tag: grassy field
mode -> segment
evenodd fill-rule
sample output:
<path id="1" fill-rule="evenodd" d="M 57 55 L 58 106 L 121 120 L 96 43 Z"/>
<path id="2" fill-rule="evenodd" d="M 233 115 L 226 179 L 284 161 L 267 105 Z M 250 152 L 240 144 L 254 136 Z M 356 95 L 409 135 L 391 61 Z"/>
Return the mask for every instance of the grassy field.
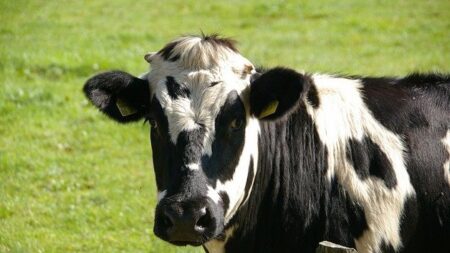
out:
<path id="1" fill-rule="evenodd" d="M 296 1 L 226 1 L 105 1 L 0 0 L 0 252 L 199 252 L 200 249 L 173 247 L 157 239 L 152 232 L 156 190 L 152 168 L 148 126 L 141 124 L 122 126 L 108 120 L 87 103 L 81 92 L 82 85 L 88 77 L 103 70 L 120 69 L 136 74 L 146 71 L 147 66 L 143 58 L 145 52 L 158 50 L 167 42 L 178 35 L 216 32 L 238 39 L 241 52 L 255 63 L 268 66 L 283 65 L 310 71 L 371 75 L 403 75 L 413 71 L 449 71 L 450 47 L 450 0 L 357 1 L 315 1 L 300 3 Z"/>

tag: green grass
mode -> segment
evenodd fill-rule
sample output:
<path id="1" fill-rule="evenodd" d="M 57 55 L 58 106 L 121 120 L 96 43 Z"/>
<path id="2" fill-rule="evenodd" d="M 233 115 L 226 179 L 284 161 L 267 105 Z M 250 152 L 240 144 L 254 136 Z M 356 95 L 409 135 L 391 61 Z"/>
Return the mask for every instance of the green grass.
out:
<path id="1" fill-rule="evenodd" d="M 145 1 L 93 1 L 5 0 L 0 2 L 0 252 L 197 252 L 201 249 L 173 247 L 155 237 L 152 232 L 156 190 L 151 165 L 151 152 L 148 141 L 148 126 L 137 124 L 122 126 L 108 120 L 87 103 L 81 92 L 82 85 L 89 76 L 103 70 L 120 69 L 139 74 L 148 68 L 142 56 L 148 51 L 156 51 L 171 39 L 179 35 L 217 32 L 237 39 L 242 53 L 255 63 L 268 66 L 283 65 L 311 71 L 369 75 L 403 75 L 413 71 L 449 71 L 450 37 L 449 1 L 404 0 L 400 1 L 315 1 L 300 3 L 293 1 L 273 1 L 267 4 L 260 1 Z"/>

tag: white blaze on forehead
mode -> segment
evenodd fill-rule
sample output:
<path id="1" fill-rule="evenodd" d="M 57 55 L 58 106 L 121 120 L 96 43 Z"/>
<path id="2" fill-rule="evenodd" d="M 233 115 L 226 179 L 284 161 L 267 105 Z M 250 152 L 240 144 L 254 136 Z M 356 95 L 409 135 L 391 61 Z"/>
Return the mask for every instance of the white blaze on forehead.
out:
<path id="1" fill-rule="evenodd" d="M 312 76 L 321 102 L 319 108 L 315 109 L 307 104 L 307 110 L 314 121 L 321 141 L 326 145 L 328 152 L 328 169 L 327 174 L 329 181 L 335 176 L 352 198 L 363 206 L 366 220 L 369 228 L 363 232 L 362 236 L 355 241 L 358 252 L 378 252 L 380 246 L 383 241 L 392 245 L 396 250 L 402 246 L 399 229 L 405 201 L 415 193 L 410 181 L 403 156 L 405 148 L 401 137 L 392 132 L 375 119 L 365 104 L 361 93 L 362 85 L 359 80 L 348 79 L 316 74 Z M 393 168 L 397 183 L 393 189 L 387 188 L 381 179 L 371 176 L 364 180 L 359 178 L 351 161 L 347 160 L 346 151 L 348 139 L 362 140 L 365 136 L 371 139 L 386 154 Z"/>
<path id="2" fill-rule="evenodd" d="M 207 197 L 209 197 L 215 204 L 219 204 L 222 201 L 221 198 L 217 192 L 210 186 L 208 186 L 207 195 L 206 193 Z"/>
<path id="3" fill-rule="evenodd" d="M 449 185 L 450 185 L 450 130 L 447 130 L 447 134 L 446 135 L 442 140 L 442 142 L 448 153 L 448 158 L 444 164 L 443 167 L 444 171 L 444 175 Z"/>

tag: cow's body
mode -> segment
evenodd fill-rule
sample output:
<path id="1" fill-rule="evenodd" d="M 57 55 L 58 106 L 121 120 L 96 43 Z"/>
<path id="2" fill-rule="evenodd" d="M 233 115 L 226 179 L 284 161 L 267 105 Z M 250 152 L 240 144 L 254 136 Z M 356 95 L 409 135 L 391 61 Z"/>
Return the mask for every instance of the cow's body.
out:
<path id="1" fill-rule="evenodd" d="M 361 252 L 450 252 L 450 179 L 449 175 L 450 109 L 450 81 L 448 77 L 432 75 L 414 75 L 403 79 L 379 78 L 340 78 L 312 75 L 311 80 L 317 89 L 300 102 L 296 111 L 283 121 L 262 123 L 259 141 L 259 158 L 255 184 L 247 204 L 237 213 L 229 226 L 232 233 L 226 243 L 213 242 L 210 252 L 225 246 L 226 252 L 313 252 L 319 241 L 326 240 L 356 248 Z"/>
<path id="2" fill-rule="evenodd" d="M 301 74 L 291 69 L 275 68 L 258 74 L 251 63 L 239 54 L 231 41 L 213 36 L 179 38 L 156 53 L 145 56 L 153 68 L 142 80 L 123 72 L 107 72 L 94 77 L 85 85 L 85 93 L 97 107 L 116 121 L 127 122 L 147 118 L 152 125 L 151 138 L 159 201 L 155 216 L 155 234 L 176 245 L 203 245 L 208 252 L 313 252 L 320 241 L 325 240 L 356 248 L 362 253 L 379 252 L 415 252 L 450 251 L 450 77 L 440 75 L 412 75 L 405 78 L 382 78 L 338 77 L 315 74 Z"/>

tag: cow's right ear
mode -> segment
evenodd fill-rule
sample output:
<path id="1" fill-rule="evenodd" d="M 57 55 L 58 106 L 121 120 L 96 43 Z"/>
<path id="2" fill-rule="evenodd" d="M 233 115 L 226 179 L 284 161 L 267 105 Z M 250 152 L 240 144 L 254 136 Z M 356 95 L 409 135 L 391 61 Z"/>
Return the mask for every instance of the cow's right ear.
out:
<path id="1" fill-rule="evenodd" d="M 257 73 L 252 76 L 250 88 L 250 100 L 251 114 L 260 119 L 269 120 L 279 119 L 280 118 L 290 114 L 297 106 L 300 99 L 308 92 L 310 85 L 309 79 L 305 76 L 291 69 L 278 67 L 269 70 L 261 74 Z"/>
<path id="2" fill-rule="evenodd" d="M 143 80 L 125 72 L 119 71 L 111 71 L 96 75 L 89 79 L 84 86 L 83 90 L 88 99 L 91 101 L 94 106 L 114 120 L 123 123 L 135 121 L 142 119 L 149 112 L 150 96 L 149 85 L 147 80 Z"/>

